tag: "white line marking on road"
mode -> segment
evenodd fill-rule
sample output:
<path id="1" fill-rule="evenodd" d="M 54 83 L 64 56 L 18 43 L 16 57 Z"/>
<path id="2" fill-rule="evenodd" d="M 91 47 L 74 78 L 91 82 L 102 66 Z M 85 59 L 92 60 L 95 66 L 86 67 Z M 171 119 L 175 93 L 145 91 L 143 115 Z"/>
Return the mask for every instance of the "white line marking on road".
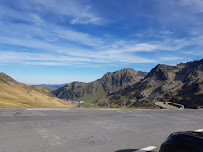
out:
<path id="1" fill-rule="evenodd" d="M 134 151 L 136 152 L 145 152 L 150 151 L 157 148 L 158 147 L 152 146 L 151 146 L 138 150 Z"/>
<path id="2" fill-rule="evenodd" d="M 195 130 L 195 132 L 203 132 L 203 129 L 197 129 L 199 130 Z"/>

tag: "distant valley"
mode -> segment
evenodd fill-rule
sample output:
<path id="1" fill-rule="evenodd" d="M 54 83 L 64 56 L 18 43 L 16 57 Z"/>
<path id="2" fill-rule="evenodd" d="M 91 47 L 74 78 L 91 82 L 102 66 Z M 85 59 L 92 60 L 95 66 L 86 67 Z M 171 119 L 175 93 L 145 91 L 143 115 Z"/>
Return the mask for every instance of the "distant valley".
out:
<path id="1" fill-rule="evenodd" d="M 67 84 L 41 84 L 36 86 L 40 86 L 46 89 L 50 92 L 51 92 L 57 89 L 66 85 Z"/>

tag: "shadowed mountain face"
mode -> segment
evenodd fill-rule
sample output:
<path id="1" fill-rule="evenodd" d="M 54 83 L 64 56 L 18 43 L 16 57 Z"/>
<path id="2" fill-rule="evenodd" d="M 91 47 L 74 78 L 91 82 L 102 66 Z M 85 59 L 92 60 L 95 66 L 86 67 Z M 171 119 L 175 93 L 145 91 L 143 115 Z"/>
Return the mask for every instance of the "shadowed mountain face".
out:
<path id="1" fill-rule="evenodd" d="M 144 79 L 137 83 L 129 87 L 124 89 L 117 92 L 112 93 L 108 98 L 108 104 L 114 105 L 117 104 L 120 106 L 152 106 L 154 101 L 173 101 L 175 98 L 175 102 L 180 103 L 186 106 L 186 107 L 203 106 L 203 58 L 202 60 L 179 64 L 175 66 L 159 65 L 152 69 Z M 105 105 L 105 102 L 102 103 Z"/>
<path id="2" fill-rule="evenodd" d="M 104 98 L 109 94 L 129 86 L 138 82 L 148 73 L 144 72 L 136 72 L 135 70 L 128 68 L 128 70 L 127 68 L 111 73 L 109 72 L 105 74 L 102 78 L 95 81 L 89 83 L 77 82 L 73 82 L 66 85 L 65 86 L 54 91 L 52 93 L 62 99 L 73 100 L 83 100 L 91 102 L 97 102 L 103 98 Z"/>
<path id="3" fill-rule="evenodd" d="M 32 85 L 28 85 L 18 82 L 4 73 L 0 73 L 0 107 L 8 108 L 13 107 L 72 107 L 74 106 L 70 104 L 65 102 L 65 101 L 59 99 L 52 94 L 47 90 L 41 87 Z"/>

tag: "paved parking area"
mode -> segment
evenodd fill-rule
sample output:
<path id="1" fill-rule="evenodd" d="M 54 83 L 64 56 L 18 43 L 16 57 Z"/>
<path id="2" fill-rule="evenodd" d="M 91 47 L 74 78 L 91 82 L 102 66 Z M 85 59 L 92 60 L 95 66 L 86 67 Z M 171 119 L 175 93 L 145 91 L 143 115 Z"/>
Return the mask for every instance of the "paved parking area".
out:
<path id="1" fill-rule="evenodd" d="M 112 109 L 114 110 L 106 109 L 58 109 L 56 108 L 52 109 L 48 108 L 44 109 L 40 108 L 35 109 L 0 109 L 0 152 L 70 152 L 131 152 L 158 151 L 161 144 L 170 133 L 177 131 L 193 131 L 197 130 L 201 131 L 203 127 L 203 110 L 128 110 Z"/>

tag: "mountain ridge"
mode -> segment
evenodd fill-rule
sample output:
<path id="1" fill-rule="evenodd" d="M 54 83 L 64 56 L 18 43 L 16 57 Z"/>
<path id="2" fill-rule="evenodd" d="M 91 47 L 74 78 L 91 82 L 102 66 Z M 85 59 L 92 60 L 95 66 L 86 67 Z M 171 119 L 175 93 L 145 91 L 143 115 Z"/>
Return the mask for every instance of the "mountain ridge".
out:
<path id="1" fill-rule="evenodd" d="M 112 92 L 117 91 L 122 88 L 133 84 L 139 81 L 144 78 L 145 73 L 141 72 L 137 73 L 134 69 L 129 68 L 125 68 L 114 72 L 108 72 L 101 77 L 103 78 L 101 78 L 89 83 L 81 82 L 76 81 L 65 85 L 65 86 L 54 91 L 52 93 L 62 99 L 67 99 L 76 100 L 74 99 L 83 100 L 88 100 L 91 102 L 96 102 L 101 98 L 102 98 Z"/>

